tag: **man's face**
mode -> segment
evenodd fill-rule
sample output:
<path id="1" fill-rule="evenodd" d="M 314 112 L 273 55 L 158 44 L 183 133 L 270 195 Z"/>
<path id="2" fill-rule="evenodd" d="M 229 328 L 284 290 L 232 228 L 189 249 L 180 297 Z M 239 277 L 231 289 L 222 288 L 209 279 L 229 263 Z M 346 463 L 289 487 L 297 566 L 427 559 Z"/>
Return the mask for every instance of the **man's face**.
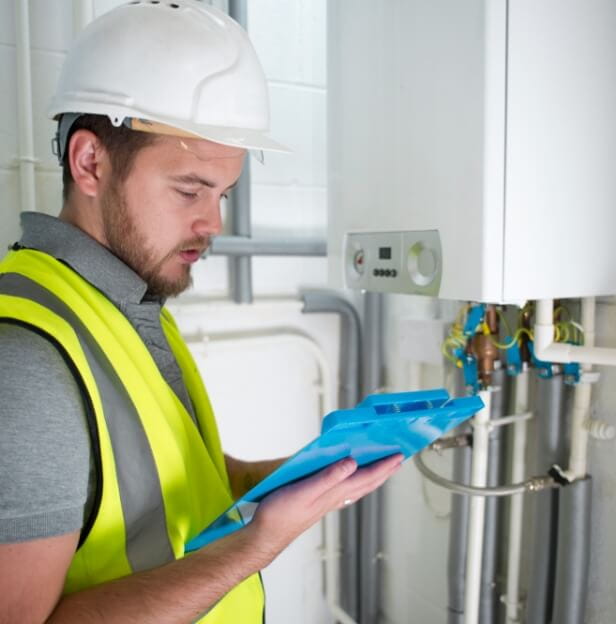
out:
<path id="1" fill-rule="evenodd" d="M 220 202 L 240 176 L 246 150 L 221 145 L 205 140 L 160 136 L 155 143 L 138 152 L 126 181 L 119 185 L 112 176 L 101 197 L 102 216 L 105 241 L 110 250 L 127 264 L 148 283 L 148 289 L 151 294 L 165 297 L 177 295 L 191 284 L 190 269 L 209 245 L 211 236 L 218 234 L 221 229 Z"/>

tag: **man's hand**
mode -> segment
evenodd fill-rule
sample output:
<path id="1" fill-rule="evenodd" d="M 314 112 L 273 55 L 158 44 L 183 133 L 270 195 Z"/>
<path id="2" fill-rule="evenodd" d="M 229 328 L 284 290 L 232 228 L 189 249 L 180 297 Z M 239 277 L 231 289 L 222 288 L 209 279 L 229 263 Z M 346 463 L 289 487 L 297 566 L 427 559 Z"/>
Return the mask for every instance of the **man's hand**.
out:
<path id="1" fill-rule="evenodd" d="M 357 463 L 351 458 L 344 459 L 308 478 L 280 489 L 266 497 L 256 510 L 253 520 L 246 528 L 253 532 L 260 548 L 274 559 L 286 546 L 330 511 L 341 508 L 350 501 L 354 502 L 376 489 L 398 470 L 404 458 L 401 454 L 397 454 L 363 468 L 358 468 Z"/>

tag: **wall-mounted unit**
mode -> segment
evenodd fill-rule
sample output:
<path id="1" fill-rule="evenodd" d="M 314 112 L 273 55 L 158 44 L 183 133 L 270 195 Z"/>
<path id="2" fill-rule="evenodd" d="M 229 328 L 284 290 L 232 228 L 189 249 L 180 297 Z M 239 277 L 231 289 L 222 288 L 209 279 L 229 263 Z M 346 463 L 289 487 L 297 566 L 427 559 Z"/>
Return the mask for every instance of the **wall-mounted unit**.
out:
<path id="1" fill-rule="evenodd" d="M 515 303 L 527 299 L 587 296 L 616 293 L 616 2 L 610 0 L 409 0 L 338 0 L 328 3 L 329 32 L 328 51 L 330 277 L 332 285 L 377 291 L 431 294 L 443 298 Z"/>

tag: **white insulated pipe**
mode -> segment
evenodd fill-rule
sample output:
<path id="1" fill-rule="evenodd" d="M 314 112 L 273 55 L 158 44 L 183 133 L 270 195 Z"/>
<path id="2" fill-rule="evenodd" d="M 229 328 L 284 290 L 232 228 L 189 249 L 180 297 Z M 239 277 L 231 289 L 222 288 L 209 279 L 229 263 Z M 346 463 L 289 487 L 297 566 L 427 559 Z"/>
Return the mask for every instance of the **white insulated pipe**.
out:
<path id="1" fill-rule="evenodd" d="M 36 211 L 35 166 L 33 128 L 32 95 L 29 8 L 29 0 L 15 0 L 16 55 L 17 71 L 17 99 L 19 142 L 19 151 L 18 160 L 19 164 L 21 211 Z"/>
<path id="2" fill-rule="evenodd" d="M 586 477 L 587 469 L 588 439 L 589 433 L 587 425 L 591 402 L 592 384 L 585 380 L 583 374 L 580 381 L 574 388 L 574 401 L 572 411 L 570 456 L 568 469 L 565 474 L 569 480 L 573 480 Z M 581 322 L 584 333 L 584 343 L 586 347 L 593 348 L 595 341 L 595 298 L 584 298 L 582 302 Z M 589 364 L 582 364 L 582 373 L 589 373 L 593 367 Z"/>
<path id="3" fill-rule="evenodd" d="M 466 565 L 466 578 L 464 604 L 464 624 L 478 624 L 480 599 L 485 513 L 485 496 L 472 496 L 470 502 L 467 560 Z M 472 422 L 473 430 L 473 443 L 471 477 L 471 486 L 483 487 L 487 486 L 491 398 L 491 391 L 479 391 L 480 398 L 484 401 L 484 408 L 475 415 Z"/>
<path id="4" fill-rule="evenodd" d="M 584 347 L 554 342 L 553 307 L 553 300 L 537 300 L 536 322 L 534 331 L 536 356 L 541 360 L 564 363 L 577 362 L 582 363 L 582 373 L 589 373 L 592 369 L 592 364 L 607 365 L 616 365 L 616 349 L 612 349 L 595 347 L 595 298 L 582 298 L 582 328 L 584 332 Z M 586 425 L 591 401 L 591 384 L 582 378 L 575 388 L 571 430 L 571 448 L 568 468 L 565 474 L 569 480 L 586 477 L 588 430 Z"/>
<path id="5" fill-rule="evenodd" d="M 585 346 L 572 345 L 565 343 L 554 343 L 553 300 L 537 300 L 536 321 L 534 328 L 534 338 L 535 354 L 538 359 L 549 362 L 566 363 L 575 362 L 600 365 L 616 366 L 616 348 L 602 348 L 594 346 L 594 312 L 593 312 L 592 335 L 592 343 L 588 338 L 585 327 Z M 584 298 L 582 302 L 582 314 L 584 317 L 584 308 L 594 307 L 594 298 Z"/>
<path id="6" fill-rule="evenodd" d="M 505 600 L 506 608 L 506 622 L 510 624 L 519 623 L 521 610 L 520 591 L 520 573 L 523 525 L 523 494 L 517 494 L 510 497 L 507 578 L 507 591 Z M 527 432 L 527 419 L 520 419 L 514 423 L 512 458 L 511 481 L 515 483 L 523 481 L 525 473 L 525 456 Z M 523 414 L 527 412 L 529 403 L 529 375 L 526 367 L 516 378 L 514 400 L 514 414 Z"/>

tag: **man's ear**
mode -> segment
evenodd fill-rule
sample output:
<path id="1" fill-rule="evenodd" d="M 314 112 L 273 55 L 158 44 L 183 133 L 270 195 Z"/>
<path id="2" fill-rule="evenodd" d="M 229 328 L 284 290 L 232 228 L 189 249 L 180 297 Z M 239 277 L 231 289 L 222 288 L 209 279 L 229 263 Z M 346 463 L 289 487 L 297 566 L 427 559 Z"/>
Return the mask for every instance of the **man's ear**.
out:
<path id="1" fill-rule="evenodd" d="M 91 131 L 84 129 L 79 129 L 74 132 L 70 139 L 68 150 L 68 161 L 71 173 L 75 186 L 85 195 L 91 197 L 97 197 L 101 184 L 101 177 L 107 158 L 106 152 L 97 136 Z"/>

